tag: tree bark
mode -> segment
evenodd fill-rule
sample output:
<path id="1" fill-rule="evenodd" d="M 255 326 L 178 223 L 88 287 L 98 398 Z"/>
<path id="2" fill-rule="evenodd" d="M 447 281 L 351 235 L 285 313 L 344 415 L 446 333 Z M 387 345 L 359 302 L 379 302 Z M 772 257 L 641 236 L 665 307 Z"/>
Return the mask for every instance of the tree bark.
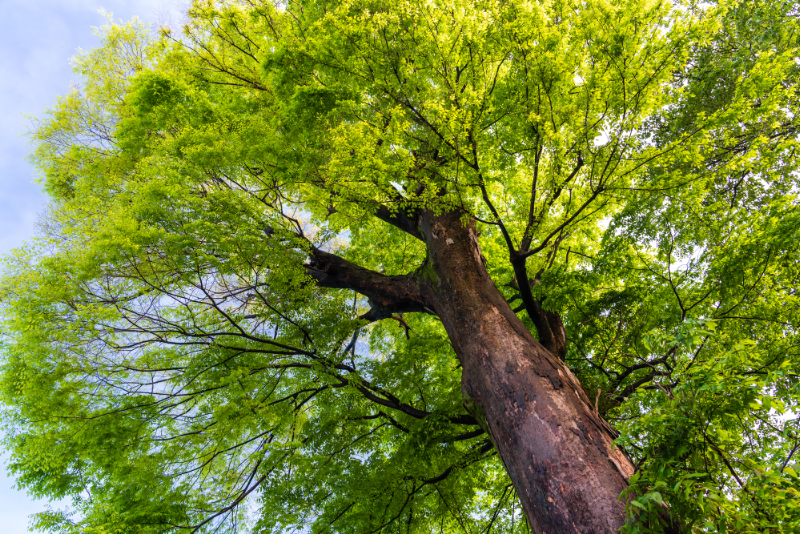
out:
<path id="1" fill-rule="evenodd" d="M 561 360 L 565 349 L 563 329 L 559 316 L 542 309 L 538 302 L 534 302 L 532 318 L 548 326 L 548 330 L 537 326 L 537 333 L 551 332 L 547 349 L 531 335 L 494 284 L 485 268 L 473 221 L 463 222 L 460 212 L 436 214 L 428 210 L 416 212 L 415 230 L 406 216 L 401 228 L 426 242 L 428 255 L 425 264 L 409 275 L 389 276 L 365 269 L 312 246 L 307 271 L 320 287 L 348 288 L 367 296 L 373 308 L 363 318 L 376 321 L 397 312 L 421 312 L 439 315 L 462 365 L 462 393 L 465 407 L 490 436 L 515 487 L 530 526 L 538 534 L 583 533 L 606 534 L 617 533 L 626 521 L 625 503 L 619 498 L 635 468 L 620 448 L 614 448 L 611 429 L 595 411 L 576 378 Z M 515 266 L 518 280 L 528 274 Z"/>
<path id="2" fill-rule="evenodd" d="M 429 259 L 417 275 L 421 289 L 443 323 L 462 365 L 462 391 L 465 405 L 490 435 L 520 498 L 526 516 L 534 532 L 542 534 L 581 533 L 615 533 L 626 523 L 625 504 L 619 498 L 635 468 L 621 449 L 612 447 L 613 438 L 606 424 L 595 412 L 576 378 L 562 362 L 535 339 L 519 319 L 494 284 L 484 266 L 473 223 L 463 224 L 458 213 L 435 214 L 426 211 L 419 216 L 418 227 L 427 245 Z"/>

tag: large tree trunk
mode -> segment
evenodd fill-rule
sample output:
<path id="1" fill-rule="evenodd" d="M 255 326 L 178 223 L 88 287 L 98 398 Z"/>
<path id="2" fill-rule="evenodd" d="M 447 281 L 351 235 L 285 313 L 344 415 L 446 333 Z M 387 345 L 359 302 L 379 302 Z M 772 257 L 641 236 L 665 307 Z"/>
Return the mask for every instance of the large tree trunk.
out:
<path id="1" fill-rule="evenodd" d="M 466 407 L 481 423 L 492 438 L 518 494 L 533 532 L 544 534 L 581 533 L 616 533 L 625 522 L 625 504 L 619 498 L 635 468 L 621 449 L 612 447 L 612 438 L 606 425 L 595 412 L 576 378 L 563 363 L 536 340 L 512 310 L 487 273 L 473 224 L 464 225 L 456 213 L 435 214 L 423 211 L 418 223 L 428 249 L 428 259 L 420 283 L 443 323 L 463 367 L 462 390 Z"/>

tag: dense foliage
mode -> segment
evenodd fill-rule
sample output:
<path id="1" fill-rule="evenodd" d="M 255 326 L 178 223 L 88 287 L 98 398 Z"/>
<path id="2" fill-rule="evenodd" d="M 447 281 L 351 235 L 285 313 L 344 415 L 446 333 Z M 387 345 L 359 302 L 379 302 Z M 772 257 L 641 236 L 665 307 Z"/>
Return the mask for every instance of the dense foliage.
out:
<path id="1" fill-rule="evenodd" d="M 7 259 L 2 287 L 2 397 L 11 469 L 21 486 L 37 496 L 72 499 L 71 510 L 42 512 L 34 522 L 39 529 L 90 534 L 223 531 L 450 532 L 527 531 L 514 490 L 489 439 L 462 407 L 459 363 L 439 320 L 432 313 L 369 315 L 375 304 L 352 290 L 320 287 L 309 274 L 308 254 L 320 249 L 382 274 L 403 274 L 421 267 L 425 245 L 386 221 L 407 206 L 461 211 L 478 224 L 487 269 L 513 307 L 521 302 L 508 248 L 522 251 L 537 303 L 561 316 L 567 335 L 566 361 L 638 467 L 628 494 L 632 531 L 660 528 L 644 519 L 668 508 L 692 532 L 794 532 L 800 529 L 798 328 L 800 321 L 800 207 L 797 197 L 799 7 L 788 0 L 726 1 L 700 5 L 642 0 L 462 1 L 303 0 L 280 2 L 194 2 L 184 32 L 154 35 L 139 21 L 100 29 L 101 46 L 75 59 L 82 82 L 34 124 L 32 157 L 51 200 L 37 240 Z M 531 319 L 520 306 L 519 316 L 535 332 Z"/>

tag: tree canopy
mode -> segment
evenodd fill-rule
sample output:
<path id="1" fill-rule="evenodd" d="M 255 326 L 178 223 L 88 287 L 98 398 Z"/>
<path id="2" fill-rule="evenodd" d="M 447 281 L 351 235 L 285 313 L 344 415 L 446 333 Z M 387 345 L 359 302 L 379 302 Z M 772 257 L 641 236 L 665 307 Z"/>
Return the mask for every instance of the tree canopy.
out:
<path id="1" fill-rule="evenodd" d="M 100 28 L 101 45 L 75 59 L 82 82 L 34 123 L 32 157 L 50 201 L 38 239 L 7 258 L 0 292 L 3 318 L 1 391 L 10 469 L 22 487 L 37 496 L 72 499 L 72 509 L 42 512 L 35 528 L 67 533 L 256 532 L 528 532 L 519 497 L 485 423 L 462 394 L 461 340 L 449 337 L 439 312 L 416 297 L 407 275 L 435 280 L 418 216 L 453 212 L 475 230 L 486 272 L 526 327 L 567 366 L 636 469 L 623 496 L 631 532 L 666 530 L 665 513 L 686 532 L 793 532 L 800 528 L 799 406 L 800 402 L 798 139 L 800 16 L 796 2 L 725 0 L 703 4 L 649 0 L 380 0 L 196 1 L 183 30 L 154 33 L 140 21 Z"/>

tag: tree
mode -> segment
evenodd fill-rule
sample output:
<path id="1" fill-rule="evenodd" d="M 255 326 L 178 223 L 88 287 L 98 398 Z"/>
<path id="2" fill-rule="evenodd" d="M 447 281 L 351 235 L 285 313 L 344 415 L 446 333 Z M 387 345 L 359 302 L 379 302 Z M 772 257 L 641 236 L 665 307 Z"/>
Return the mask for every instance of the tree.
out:
<path id="1" fill-rule="evenodd" d="M 151 36 L 140 22 L 101 29 L 102 46 L 75 60 L 83 84 L 57 103 L 32 130 L 34 160 L 51 200 L 39 240 L 9 257 L 2 289 L 4 316 L 2 387 L 12 472 L 35 495 L 73 498 L 74 510 L 39 514 L 37 528 L 68 532 L 336 531 L 341 532 L 632 532 L 791 532 L 799 526 L 797 452 L 798 239 L 798 10 L 790 1 L 671 3 L 646 0 L 385 2 L 374 0 L 264 2 L 194 2 L 183 35 Z"/>

